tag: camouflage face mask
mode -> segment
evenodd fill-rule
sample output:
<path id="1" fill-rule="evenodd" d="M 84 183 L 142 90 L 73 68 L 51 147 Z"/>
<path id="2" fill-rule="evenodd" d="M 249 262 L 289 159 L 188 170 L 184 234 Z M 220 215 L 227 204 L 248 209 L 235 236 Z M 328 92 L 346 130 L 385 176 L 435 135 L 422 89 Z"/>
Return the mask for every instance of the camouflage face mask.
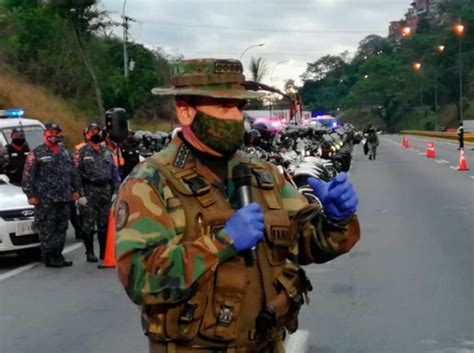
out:
<path id="1" fill-rule="evenodd" d="M 244 124 L 243 120 L 226 120 L 217 118 L 198 111 L 191 125 L 191 129 L 199 140 L 213 150 L 225 156 L 232 156 L 239 148 L 242 145 L 244 136 Z"/>

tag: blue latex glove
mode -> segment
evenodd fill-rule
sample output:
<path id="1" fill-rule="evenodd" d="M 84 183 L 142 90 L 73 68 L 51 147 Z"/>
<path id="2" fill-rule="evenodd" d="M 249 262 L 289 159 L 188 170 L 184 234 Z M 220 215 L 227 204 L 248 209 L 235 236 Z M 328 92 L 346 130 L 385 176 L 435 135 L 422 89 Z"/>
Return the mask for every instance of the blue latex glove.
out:
<path id="1" fill-rule="evenodd" d="M 229 220 L 225 225 L 224 230 L 233 240 L 233 245 L 238 252 L 252 248 L 263 238 L 264 226 L 264 216 L 261 207 L 256 203 L 252 203 L 247 206 L 238 210 Z"/>
<path id="2" fill-rule="evenodd" d="M 353 187 L 352 183 L 348 178 L 346 173 L 342 172 L 329 182 L 325 182 L 312 178 L 308 178 L 308 183 L 312 188 L 315 194 L 320 200 L 323 206 L 325 214 L 331 219 L 337 221 L 341 221 L 346 219 L 356 211 L 358 203 L 358 199 L 357 194 Z"/>

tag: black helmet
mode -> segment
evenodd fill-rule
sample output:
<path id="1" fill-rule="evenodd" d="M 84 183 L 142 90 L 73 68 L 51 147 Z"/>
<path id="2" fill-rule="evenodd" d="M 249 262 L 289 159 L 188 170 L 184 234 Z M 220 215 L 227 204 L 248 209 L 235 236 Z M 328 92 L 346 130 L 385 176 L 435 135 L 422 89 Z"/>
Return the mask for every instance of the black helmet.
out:
<path id="1" fill-rule="evenodd" d="M 257 146 L 258 146 L 262 137 L 260 132 L 259 131 L 255 129 L 251 129 L 250 131 L 246 132 L 244 137 L 245 145 L 252 146 L 250 145 Z"/>

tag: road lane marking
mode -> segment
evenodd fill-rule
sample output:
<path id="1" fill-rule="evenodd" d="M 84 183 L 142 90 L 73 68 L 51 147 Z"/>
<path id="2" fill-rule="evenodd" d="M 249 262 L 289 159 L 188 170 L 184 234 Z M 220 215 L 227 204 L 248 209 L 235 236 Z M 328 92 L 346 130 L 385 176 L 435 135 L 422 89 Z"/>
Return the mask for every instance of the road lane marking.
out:
<path id="1" fill-rule="evenodd" d="M 469 177 L 473 178 L 471 179 L 474 179 L 474 175 Z"/>
<path id="2" fill-rule="evenodd" d="M 454 170 L 457 170 L 457 167 L 451 165 L 450 168 Z"/>
<path id="3" fill-rule="evenodd" d="M 286 339 L 284 344 L 285 352 L 290 353 L 302 353 L 306 352 L 306 348 L 309 335 L 309 331 L 305 330 L 297 330 L 296 332 L 288 336 L 288 338 Z"/>
<path id="4" fill-rule="evenodd" d="M 28 264 L 7 272 L 0 275 L 0 282 L 15 276 L 22 273 L 30 270 L 34 268 L 40 264 L 40 262 L 33 262 L 35 263 Z M 78 249 L 82 247 L 84 245 L 81 243 L 75 243 L 64 248 L 63 253 L 63 254 L 67 254 Z"/>
<path id="5" fill-rule="evenodd" d="M 449 161 L 443 159 L 439 159 L 440 162 L 442 163 L 449 164 Z"/>
<path id="6" fill-rule="evenodd" d="M 27 271 L 39 265 L 39 261 L 34 263 L 22 266 L 13 270 L 12 270 L 0 275 L 0 282 L 7 279 L 19 274 Z"/>
<path id="7" fill-rule="evenodd" d="M 63 253 L 63 254 L 67 254 L 72 252 L 82 247 L 83 247 L 83 243 L 81 242 L 73 244 L 72 244 L 67 247 L 64 248 Z"/>
<path id="8" fill-rule="evenodd" d="M 443 164 L 444 163 L 440 160 L 435 159 L 435 162 L 439 164 Z"/>

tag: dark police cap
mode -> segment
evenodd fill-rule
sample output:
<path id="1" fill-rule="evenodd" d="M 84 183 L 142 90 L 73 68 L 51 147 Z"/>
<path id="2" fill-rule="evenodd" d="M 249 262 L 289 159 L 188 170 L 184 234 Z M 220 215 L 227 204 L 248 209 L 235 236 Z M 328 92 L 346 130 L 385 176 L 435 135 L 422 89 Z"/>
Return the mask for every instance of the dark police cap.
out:
<path id="1" fill-rule="evenodd" d="M 18 134 L 24 134 L 24 133 L 23 129 L 19 128 L 13 128 L 11 134 L 11 135 Z"/>
<path id="2" fill-rule="evenodd" d="M 84 134 L 85 133 L 91 132 L 90 131 L 95 129 L 102 130 L 101 126 L 98 126 L 100 125 L 96 123 L 92 123 L 88 125 L 88 127 L 84 130 Z"/>
<path id="3" fill-rule="evenodd" d="M 50 122 L 45 124 L 45 129 L 46 131 L 53 130 L 58 130 L 60 132 L 62 131 L 59 125 L 60 124 L 58 124 L 54 122 Z"/>

